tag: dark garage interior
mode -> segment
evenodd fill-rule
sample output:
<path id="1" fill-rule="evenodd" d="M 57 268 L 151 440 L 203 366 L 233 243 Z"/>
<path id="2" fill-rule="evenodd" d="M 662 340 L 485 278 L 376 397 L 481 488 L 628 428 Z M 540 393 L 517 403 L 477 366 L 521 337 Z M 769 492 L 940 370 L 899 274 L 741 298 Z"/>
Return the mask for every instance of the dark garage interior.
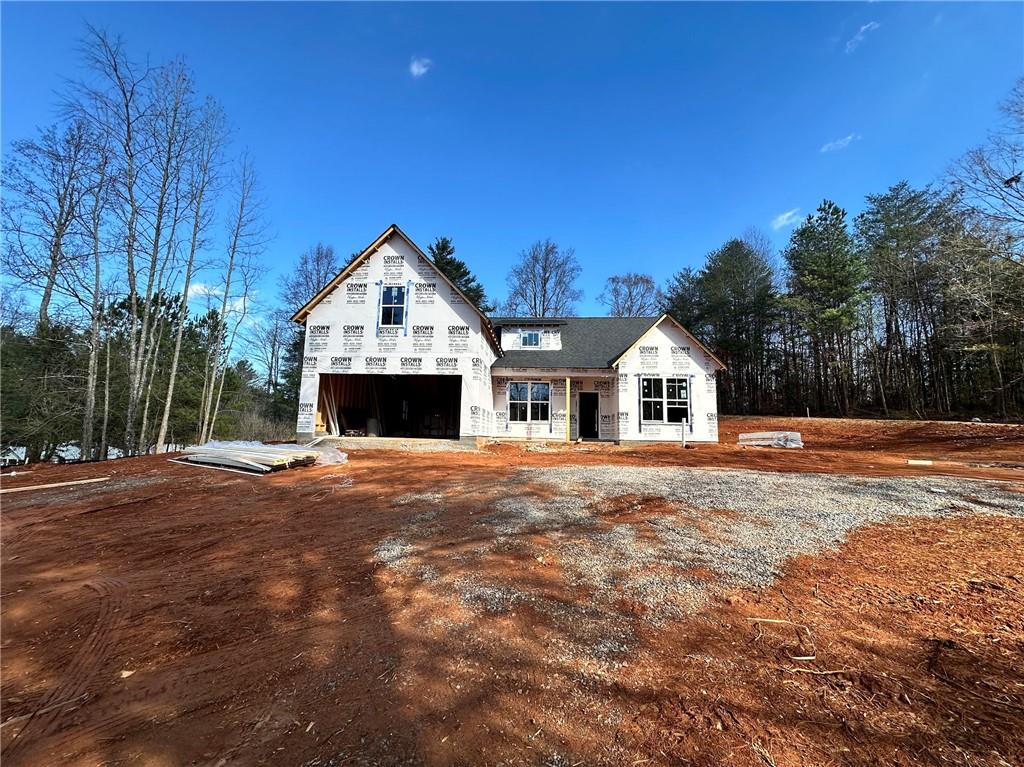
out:
<path id="1" fill-rule="evenodd" d="M 366 436 L 458 439 L 460 425 L 461 375 L 321 374 L 317 418 L 317 431 L 335 436 Z"/>

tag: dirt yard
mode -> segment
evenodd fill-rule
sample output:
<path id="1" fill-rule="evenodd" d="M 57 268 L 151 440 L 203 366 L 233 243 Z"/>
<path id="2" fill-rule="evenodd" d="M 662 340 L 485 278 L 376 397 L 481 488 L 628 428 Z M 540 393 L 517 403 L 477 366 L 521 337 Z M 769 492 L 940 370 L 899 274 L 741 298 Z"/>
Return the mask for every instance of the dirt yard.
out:
<path id="1" fill-rule="evenodd" d="M 532 446 L 500 444 L 470 453 L 359 452 L 346 464 L 252 477 L 169 463 L 160 456 L 81 466 L 43 466 L 4 480 L 5 488 L 104 476 L 107 482 L 2 495 L 2 679 L 0 743 L 4 765 L 595 765 L 1019 765 L 1024 759 L 1024 426 L 734 418 L 721 421 L 722 445 L 696 447 Z M 807 449 L 789 451 L 735 446 L 737 433 L 776 428 L 802 431 Z M 909 458 L 933 460 L 932 466 L 907 465 Z"/>

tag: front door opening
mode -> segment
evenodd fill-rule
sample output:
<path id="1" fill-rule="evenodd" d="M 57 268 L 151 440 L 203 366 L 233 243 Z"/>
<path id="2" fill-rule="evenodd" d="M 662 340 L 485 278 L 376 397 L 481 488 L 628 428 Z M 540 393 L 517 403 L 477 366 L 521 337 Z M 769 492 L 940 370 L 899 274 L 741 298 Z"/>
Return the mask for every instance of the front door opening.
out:
<path id="1" fill-rule="evenodd" d="M 599 435 L 599 395 L 595 392 L 579 392 L 579 436 L 583 439 L 597 439 Z"/>
<path id="2" fill-rule="evenodd" d="M 461 376 L 448 375 L 320 374 L 317 432 L 335 436 L 362 436 L 440 438 L 458 439 L 460 432 Z"/>

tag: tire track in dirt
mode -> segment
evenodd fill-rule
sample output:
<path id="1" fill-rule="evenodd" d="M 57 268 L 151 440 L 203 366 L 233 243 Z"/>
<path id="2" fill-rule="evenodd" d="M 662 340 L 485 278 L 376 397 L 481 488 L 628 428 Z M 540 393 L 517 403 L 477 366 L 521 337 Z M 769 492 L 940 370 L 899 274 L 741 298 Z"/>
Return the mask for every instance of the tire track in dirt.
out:
<path id="1" fill-rule="evenodd" d="M 83 586 L 96 592 L 99 603 L 98 613 L 91 632 L 61 676 L 60 682 L 44 697 L 22 727 L 14 736 L 1 754 L 9 760 L 20 755 L 26 746 L 55 734 L 59 729 L 62 717 L 79 706 L 68 707 L 61 704 L 79 700 L 88 703 L 88 685 L 108 654 L 128 616 L 127 605 L 127 583 L 118 579 L 104 576 L 90 580 Z M 77 738 L 77 734 L 70 733 L 56 740 L 53 747 L 58 747 L 69 739 Z M 102 727 L 109 723 L 105 721 L 95 725 Z"/>

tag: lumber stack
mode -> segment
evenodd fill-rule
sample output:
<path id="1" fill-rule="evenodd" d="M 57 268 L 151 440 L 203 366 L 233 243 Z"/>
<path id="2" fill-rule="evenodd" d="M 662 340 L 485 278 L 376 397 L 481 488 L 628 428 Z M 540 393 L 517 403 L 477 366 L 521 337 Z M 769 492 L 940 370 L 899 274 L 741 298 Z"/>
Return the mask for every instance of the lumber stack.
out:
<path id="1" fill-rule="evenodd" d="M 261 473 L 283 470 L 299 466 L 312 465 L 318 459 L 319 451 L 295 446 L 246 445 L 237 447 L 202 445 L 186 448 L 181 459 L 187 462 L 216 467 Z"/>
<path id="2" fill-rule="evenodd" d="M 740 433 L 738 443 L 742 446 L 755 446 L 785 448 L 800 448 L 804 446 L 799 432 L 774 431 L 770 432 Z"/>

